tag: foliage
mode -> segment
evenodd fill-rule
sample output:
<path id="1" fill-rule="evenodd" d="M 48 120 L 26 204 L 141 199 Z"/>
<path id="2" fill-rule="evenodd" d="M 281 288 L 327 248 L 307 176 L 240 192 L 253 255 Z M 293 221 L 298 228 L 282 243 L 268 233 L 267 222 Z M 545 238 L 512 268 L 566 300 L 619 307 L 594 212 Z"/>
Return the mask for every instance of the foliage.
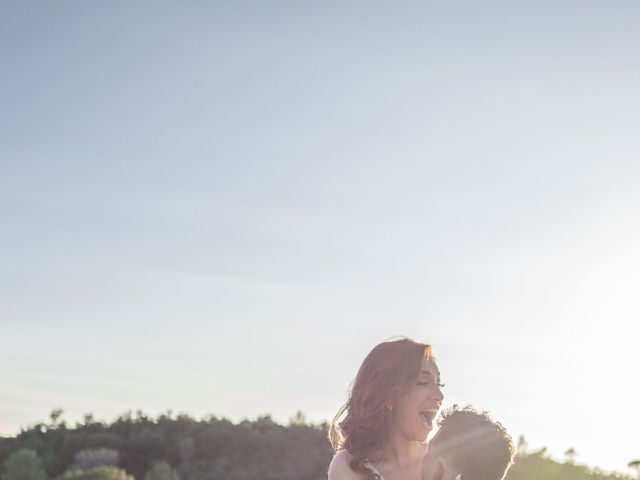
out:
<path id="1" fill-rule="evenodd" d="M 20 448 L 9 455 L 3 465 L 3 474 L 2 478 L 6 480 L 46 480 L 46 474 L 36 453 L 33 449 Z"/>
<path id="2" fill-rule="evenodd" d="M 170 467 L 166 462 L 157 462 L 145 475 L 143 480 L 180 480 L 180 477 L 177 472 Z"/>
<path id="3" fill-rule="evenodd" d="M 253 421 L 246 420 L 237 424 L 211 416 L 200 421 L 185 415 L 174 416 L 170 411 L 153 419 L 140 412 L 126 412 L 110 424 L 96 422 L 90 414 L 85 415 L 85 421 L 69 429 L 57 410 L 54 422 L 41 423 L 21 432 L 16 438 L 0 438 L 0 462 L 17 449 L 27 447 L 38 451 L 43 461 L 43 465 L 51 477 L 61 476 L 76 464 L 76 454 L 82 451 L 106 448 L 119 452 L 121 467 L 137 479 L 142 479 L 155 463 L 164 462 L 177 472 L 182 480 L 276 480 L 326 480 L 326 471 L 331 458 L 331 450 L 326 438 L 327 424 L 309 425 L 303 422 L 302 414 L 296 416 L 296 421 L 288 426 L 279 425 L 266 415 Z"/>
<path id="4" fill-rule="evenodd" d="M 528 454 L 517 455 L 514 464 L 507 474 L 504 480 L 630 480 L 629 477 L 623 476 L 619 474 L 606 473 L 596 469 L 591 469 L 586 466 L 574 464 L 572 460 L 564 463 L 560 463 L 550 458 L 546 454 L 546 449 Z"/>
<path id="5" fill-rule="evenodd" d="M 110 466 L 99 466 L 88 470 L 79 470 L 66 473 L 61 477 L 58 478 L 61 480 L 135 480 L 133 476 L 129 475 L 125 470 Z"/>
<path id="6" fill-rule="evenodd" d="M 119 464 L 119 453 L 117 450 L 110 448 L 96 448 L 91 449 L 84 449 L 76 453 L 74 457 L 74 464 L 66 470 L 72 471 L 75 470 L 90 470 L 99 466 L 108 466 L 117 467 Z"/>

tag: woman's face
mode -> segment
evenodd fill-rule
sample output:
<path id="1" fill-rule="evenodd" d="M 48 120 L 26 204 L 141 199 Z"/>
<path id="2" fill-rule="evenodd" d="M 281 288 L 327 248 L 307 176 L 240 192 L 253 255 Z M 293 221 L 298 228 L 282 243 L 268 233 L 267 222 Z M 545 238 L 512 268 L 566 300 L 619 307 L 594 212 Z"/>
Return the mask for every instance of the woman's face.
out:
<path id="1" fill-rule="evenodd" d="M 436 364 L 433 360 L 425 357 L 422 361 L 421 370 L 418 377 L 408 391 L 398 398 L 393 405 L 392 412 L 393 428 L 409 440 L 422 442 L 426 441 L 427 437 L 433 426 L 433 421 L 439 410 L 444 396 L 441 391 L 440 374 Z"/>

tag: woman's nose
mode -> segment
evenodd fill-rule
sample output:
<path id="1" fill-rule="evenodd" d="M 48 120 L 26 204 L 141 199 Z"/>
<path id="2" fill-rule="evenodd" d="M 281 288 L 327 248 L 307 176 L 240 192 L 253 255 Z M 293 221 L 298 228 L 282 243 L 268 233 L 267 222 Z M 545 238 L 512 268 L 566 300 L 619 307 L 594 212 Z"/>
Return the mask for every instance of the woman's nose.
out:
<path id="1" fill-rule="evenodd" d="M 444 398 L 442 391 L 440 387 L 437 387 L 435 393 L 435 397 L 440 403 Z"/>

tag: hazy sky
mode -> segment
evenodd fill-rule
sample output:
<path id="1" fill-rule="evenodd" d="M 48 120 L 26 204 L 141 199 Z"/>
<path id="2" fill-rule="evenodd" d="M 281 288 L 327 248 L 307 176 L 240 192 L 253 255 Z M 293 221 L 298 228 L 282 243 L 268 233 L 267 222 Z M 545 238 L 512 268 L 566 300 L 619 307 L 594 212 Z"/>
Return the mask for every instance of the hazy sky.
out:
<path id="1" fill-rule="evenodd" d="M 555 456 L 574 446 L 581 462 L 621 471 L 640 454 L 637 439 L 640 426 L 638 367 L 640 296 L 640 5 L 636 2 L 303 2 L 14 2 L 2 2 L 0 14 L 0 208 L 3 229 L 0 256 L 0 435 L 15 435 L 21 428 L 45 419 L 52 408 L 61 406 L 72 424 L 88 411 L 108 422 L 129 408 L 155 415 L 167 409 L 197 416 L 213 414 L 237 420 L 267 413 L 284 422 L 300 408 L 313 421 L 329 420 L 346 398 L 346 390 L 364 356 L 378 341 L 402 334 L 433 344 L 446 385 L 446 404 L 469 403 L 489 410 L 517 436 L 524 433 L 532 449 L 547 446 Z"/>

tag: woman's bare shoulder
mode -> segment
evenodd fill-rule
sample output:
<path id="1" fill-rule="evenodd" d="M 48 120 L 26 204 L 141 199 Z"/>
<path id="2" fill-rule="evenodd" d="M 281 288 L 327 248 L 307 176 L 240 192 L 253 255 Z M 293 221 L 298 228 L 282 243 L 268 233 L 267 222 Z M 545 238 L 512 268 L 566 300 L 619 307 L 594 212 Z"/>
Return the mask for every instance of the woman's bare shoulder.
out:
<path id="1" fill-rule="evenodd" d="M 328 474 L 328 480 L 363 480 L 364 476 L 352 470 L 349 465 L 349 453 L 345 450 L 340 450 L 333 458 L 329 467 Z"/>

